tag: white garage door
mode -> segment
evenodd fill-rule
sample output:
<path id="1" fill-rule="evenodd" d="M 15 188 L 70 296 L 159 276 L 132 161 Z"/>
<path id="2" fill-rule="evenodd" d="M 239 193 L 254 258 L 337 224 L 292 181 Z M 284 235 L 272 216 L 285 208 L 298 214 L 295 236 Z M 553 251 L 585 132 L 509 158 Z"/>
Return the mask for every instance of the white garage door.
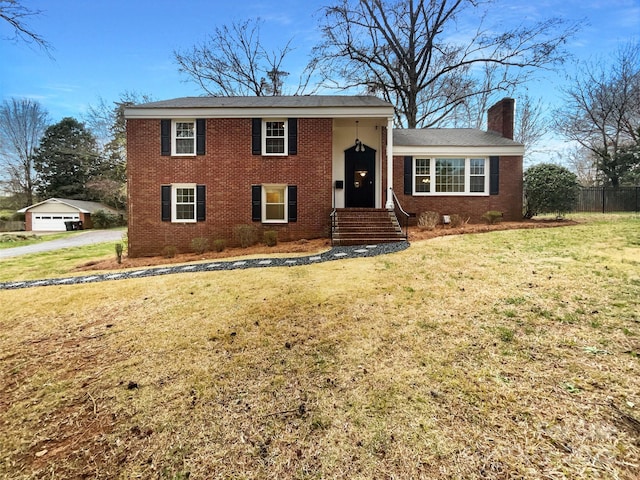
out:
<path id="1" fill-rule="evenodd" d="M 32 217 L 32 231 L 66 231 L 65 221 L 79 221 L 80 218 L 79 214 L 61 213 L 47 213 L 39 214 L 34 213 Z"/>

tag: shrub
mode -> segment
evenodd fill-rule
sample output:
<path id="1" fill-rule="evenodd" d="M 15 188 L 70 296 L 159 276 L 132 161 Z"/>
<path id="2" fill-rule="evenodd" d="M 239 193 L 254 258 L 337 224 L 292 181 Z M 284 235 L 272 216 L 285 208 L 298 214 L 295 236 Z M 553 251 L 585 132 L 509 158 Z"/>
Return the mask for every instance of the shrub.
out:
<path id="1" fill-rule="evenodd" d="M 503 213 L 499 211 L 486 211 L 482 216 L 488 223 L 492 225 L 495 224 L 500 223 L 501 220 L 503 216 Z"/>
<path id="2" fill-rule="evenodd" d="M 277 245 L 278 239 L 278 235 L 277 231 L 271 230 L 264 232 L 264 241 L 267 246 L 272 247 L 276 245 Z"/>
<path id="3" fill-rule="evenodd" d="M 94 228 L 100 229 L 113 228 L 122 225 L 122 220 L 121 216 L 114 214 L 108 213 L 103 210 L 98 210 L 91 214 L 91 218 Z"/>
<path id="4" fill-rule="evenodd" d="M 450 226 L 454 228 L 460 227 L 464 225 L 469 222 L 469 217 L 465 218 L 458 214 L 454 214 L 450 215 Z"/>
<path id="5" fill-rule="evenodd" d="M 236 225 L 234 228 L 234 237 L 239 244 L 243 248 L 247 248 L 257 243 L 258 239 L 258 233 L 257 229 L 254 225 L 246 224 Z"/>
<path id="6" fill-rule="evenodd" d="M 226 240 L 222 239 L 214 239 L 213 244 L 213 250 L 216 252 L 223 252 L 226 247 Z"/>
<path id="7" fill-rule="evenodd" d="M 177 248 L 174 246 L 165 246 L 163 250 L 163 256 L 166 258 L 173 258 L 176 256 L 177 252 Z"/>
<path id="8" fill-rule="evenodd" d="M 117 243 L 115 244 L 115 248 L 117 263 L 120 264 L 121 264 L 122 260 L 123 246 L 121 243 Z"/>
<path id="9" fill-rule="evenodd" d="M 424 230 L 433 230 L 437 224 L 438 225 L 440 221 L 440 217 L 439 213 L 431 211 L 425 211 L 420 214 L 418 218 L 417 224 L 419 229 Z"/>
<path id="10" fill-rule="evenodd" d="M 199 255 L 204 253 L 209 250 L 209 240 L 204 237 L 198 237 L 192 239 L 191 244 L 191 248 L 194 253 Z"/>
<path id="11" fill-rule="evenodd" d="M 526 170 L 524 174 L 525 218 L 531 218 L 537 214 L 554 213 L 558 216 L 562 216 L 566 213 L 572 211 L 575 206 L 579 192 L 579 186 L 576 175 L 564 167 L 552 164 L 539 164 Z"/>

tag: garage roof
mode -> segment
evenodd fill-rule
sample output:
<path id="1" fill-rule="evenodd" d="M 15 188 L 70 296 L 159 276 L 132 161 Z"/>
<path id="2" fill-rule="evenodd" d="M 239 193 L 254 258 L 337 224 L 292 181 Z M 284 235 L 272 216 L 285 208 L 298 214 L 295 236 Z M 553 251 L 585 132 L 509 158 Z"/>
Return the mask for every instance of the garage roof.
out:
<path id="1" fill-rule="evenodd" d="M 43 201 L 18 210 L 19 213 L 24 213 L 37 206 L 44 204 L 63 204 L 77 209 L 82 213 L 94 213 L 95 211 L 102 210 L 109 213 L 117 214 L 119 212 L 108 206 L 98 202 L 87 201 L 71 199 L 50 198 Z"/>

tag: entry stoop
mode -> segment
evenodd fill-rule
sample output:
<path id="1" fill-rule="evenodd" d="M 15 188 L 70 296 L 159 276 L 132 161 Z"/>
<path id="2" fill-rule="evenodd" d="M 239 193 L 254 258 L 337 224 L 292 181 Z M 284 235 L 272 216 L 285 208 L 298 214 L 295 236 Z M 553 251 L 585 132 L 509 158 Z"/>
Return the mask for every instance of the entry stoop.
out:
<path id="1" fill-rule="evenodd" d="M 335 209 L 332 227 L 332 244 L 337 246 L 358 245 L 364 245 L 405 241 L 406 237 L 401 228 L 394 212 L 386 209 L 358 208 Z"/>

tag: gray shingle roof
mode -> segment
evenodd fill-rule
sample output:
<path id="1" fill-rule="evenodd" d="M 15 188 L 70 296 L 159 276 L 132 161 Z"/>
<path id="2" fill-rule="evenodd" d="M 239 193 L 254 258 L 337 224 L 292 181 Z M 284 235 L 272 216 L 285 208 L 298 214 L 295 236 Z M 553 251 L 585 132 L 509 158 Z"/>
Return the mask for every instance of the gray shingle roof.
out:
<path id="1" fill-rule="evenodd" d="M 399 129 L 393 131 L 393 142 L 394 146 L 432 146 L 473 147 L 518 146 L 522 144 L 501 136 L 495 133 L 474 129 L 454 128 L 429 128 L 427 129 Z"/>
<path id="2" fill-rule="evenodd" d="M 340 107 L 391 107 L 391 104 L 373 96 L 345 96 L 335 95 L 331 96 L 313 95 L 311 96 L 272 96 L 220 97 L 205 96 L 201 97 L 186 97 L 154 102 L 127 107 L 131 109 L 145 108 L 143 109 L 164 108 L 279 108 L 309 108 L 317 107 L 321 108 Z"/>
<path id="3" fill-rule="evenodd" d="M 57 198 L 53 197 L 48 199 L 18 210 L 20 212 L 25 212 L 34 207 L 47 203 L 60 203 L 77 208 L 84 213 L 93 213 L 98 210 L 102 210 L 108 213 L 118 214 L 117 210 L 98 202 L 71 199 Z"/>

